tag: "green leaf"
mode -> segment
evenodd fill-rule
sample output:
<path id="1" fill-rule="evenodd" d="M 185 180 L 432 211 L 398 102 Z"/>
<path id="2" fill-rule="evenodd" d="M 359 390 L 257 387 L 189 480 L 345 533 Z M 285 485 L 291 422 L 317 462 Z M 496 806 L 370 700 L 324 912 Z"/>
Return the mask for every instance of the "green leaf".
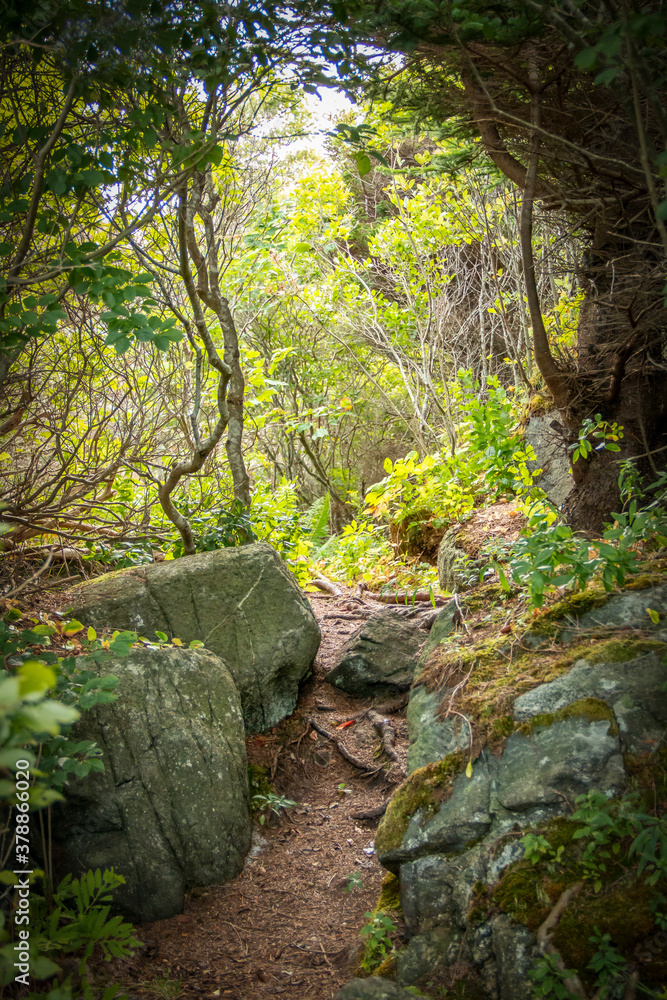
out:
<path id="1" fill-rule="evenodd" d="M 84 629 L 84 625 L 76 620 L 72 620 L 67 622 L 63 624 L 62 631 L 63 635 L 68 636 L 72 636 Z"/>
<path id="2" fill-rule="evenodd" d="M 369 157 L 366 153 L 359 153 L 356 157 L 356 163 L 360 177 L 364 177 L 371 171 L 372 167 L 371 161 Z"/>
<path id="3" fill-rule="evenodd" d="M 608 67 L 596 76 L 593 84 L 606 86 L 614 80 L 622 71 L 620 67 Z"/>
<path id="4" fill-rule="evenodd" d="M 48 666 L 37 660 L 27 660 L 17 669 L 17 675 L 20 680 L 19 692 L 22 697 L 31 694 L 44 692 L 55 687 L 57 682 L 55 673 Z"/>

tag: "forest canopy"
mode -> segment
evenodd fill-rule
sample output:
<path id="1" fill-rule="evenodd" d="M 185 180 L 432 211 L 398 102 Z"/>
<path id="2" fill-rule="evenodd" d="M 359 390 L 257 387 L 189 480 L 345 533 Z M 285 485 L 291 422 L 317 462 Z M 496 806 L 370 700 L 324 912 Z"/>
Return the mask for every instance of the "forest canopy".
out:
<path id="1" fill-rule="evenodd" d="M 79 3 L 3 4 L 1 248 L 5 265 L 0 307 L 4 552 L 48 551 L 54 539 L 81 557 L 121 564 L 268 537 L 307 575 L 316 524 L 395 557 L 398 536 L 413 523 L 441 530 L 475 504 L 477 495 L 510 496 L 535 487 L 520 441 L 531 398 L 553 408 L 555 433 L 571 456 L 574 485 L 559 515 L 575 530 L 601 531 L 620 507 L 619 463 L 646 484 L 660 476 L 666 444 L 665 340 L 666 146 L 663 4 L 512 2 L 381 3 Z M 352 99 L 315 146 L 310 139 L 316 101 L 336 87 Z"/>

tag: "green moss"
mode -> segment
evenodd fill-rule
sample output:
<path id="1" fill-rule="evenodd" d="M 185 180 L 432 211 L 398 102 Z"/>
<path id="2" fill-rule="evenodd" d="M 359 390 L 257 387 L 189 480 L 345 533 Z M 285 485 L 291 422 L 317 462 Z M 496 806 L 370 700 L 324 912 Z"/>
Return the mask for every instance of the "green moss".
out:
<path id="1" fill-rule="evenodd" d="M 553 713 L 540 713 L 522 724 L 518 729 L 525 735 L 529 735 L 537 728 L 550 726 L 557 722 L 572 718 L 585 718 L 590 722 L 605 720 L 609 722 L 608 735 L 618 735 L 618 729 L 612 709 L 604 701 L 592 697 L 588 697 L 574 702 Z"/>
<path id="2" fill-rule="evenodd" d="M 623 953 L 631 955 L 636 944 L 642 942 L 652 931 L 655 922 L 649 905 L 654 892 L 644 881 L 631 884 L 625 882 L 612 891 L 596 894 L 580 892 L 565 910 L 553 934 L 554 945 L 563 956 L 569 968 L 577 968 L 583 972 L 597 950 L 596 945 L 589 941 L 597 927 L 602 934 L 609 933 L 615 946 Z"/>
<path id="3" fill-rule="evenodd" d="M 563 875 L 554 876 L 549 874 L 547 867 L 549 861 L 544 861 L 536 865 L 526 860 L 519 860 L 511 865 L 504 873 L 499 883 L 491 890 L 487 889 L 487 899 L 516 920 L 525 924 L 533 931 L 539 927 L 565 888 L 581 878 L 581 867 L 576 863 L 567 866 Z M 549 822 L 538 832 L 549 841 L 554 853 L 560 847 L 568 848 L 572 844 L 579 844 L 572 840 L 579 825 L 563 818 L 558 818 Z M 479 894 L 483 902 L 484 896 Z"/>
<path id="4" fill-rule="evenodd" d="M 667 560 L 663 555 L 646 559 L 641 565 L 638 573 L 626 579 L 625 585 L 625 589 L 630 590 L 641 590 L 656 586 L 664 585 L 666 581 L 667 567 Z"/>
<path id="5" fill-rule="evenodd" d="M 539 634 L 553 635 L 558 630 L 554 625 L 567 616 L 577 617 L 594 608 L 602 607 L 612 595 L 600 585 L 592 585 L 583 590 L 574 592 L 536 615 L 530 627 L 530 631 Z"/>
<path id="6" fill-rule="evenodd" d="M 464 753 L 460 751 L 449 755 L 442 760 L 417 769 L 394 794 L 376 833 L 375 846 L 378 854 L 385 854 L 400 846 L 409 824 L 410 819 L 418 810 L 422 810 L 422 823 L 432 817 L 451 791 L 454 779 L 464 768 L 466 759 Z"/>
<path id="7" fill-rule="evenodd" d="M 258 765 L 249 765 L 247 770 L 248 772 L 248 781 L 250 796 L 259 795 L 268 795 L 274 790 L 269 779 L 266 769 Z"/>
<path id="8" fill-rule="evenodd" d="M 528 408 L 530 416 L 539 416 L 545 413 L 553 406 L 553 402 L 544 395 L 540 393 L 537 393 L 532 396 L 528 405 Z"/>
<path id="9" fill-rule="evenodd" d="M 513 733 L 515 729 L 515 723 L 512 717 L 508 715 L 503 715 L 493 720 L 491 735 L 492 738 L 505 738 Z"/>
<path id="10" fill-rule="evenodd" d="M 474 614 L 490 605 L 492 608 L 494 604 L 500 601 L 504 602 L 514 595 L 517 591 L 506 592 L 500 584 L 496 582 L 491 582 L 476 587 L 471 591 L 464 594 L 461 600 L 463 605 L 468 612 Z"/>
<path id="11" fill-rule="evenodd" d="M 602 644 L 596 644 L 587 654 L 585 658 L 591 664 L 624 662 L 654 651 L 665 651 L 665 643 L 653 640 L 611 640 Z"/>
<path id="12" fill-rule="evenodd" d="M 386 957 L 383 961 L 372 973 L 373 976 L 377 976 L 391 980 L 395 980 L 396 976 L 397 961 L 395 953 Z M 367 976 L 370 974 L 365 971 L 357 972 L 357 975 Z"/>
<path id="13" fill-rule="evenodd" d="M 596 950 L 596 945 L 590 941 L 596 930 L 610 934 L 615 947 L 631 962 L 635 959 L 637 947 L 655 932 L 655 922 L 650 903 L 656 892 L 664 892 L 664 882 L 652 888 L 638 874 L 636 857 L 629 855 L 631 836 L 615 841 L 618 850 L 598 857 L 605 862 L 596 873 L 600 883 L 595 891 L 590 875 L 582 861 L 587 839 L 574 839 L 581 825 L 566 818 L 551 821 L 536 831 L 550 843 L 551 851 L 535 864 L 521 859 L 508 867 L 494 888 L 476 883 L 471 903 L 471 913 L 477 922 L 485 920 L 498 908 L 536 932 L 569 886 L 582 882 L 582 888 L 569 902 L 552 934 L 552 939 L 567 967 L 578 969 L 586 987 L 592 986 L 591 974 L 586 968 Z M 667 971 L 667 956 L 657 956 L 650 965 L 642 967 L 642 984 L 662 982 Z M 557 861 L 557 851 L 562 847 L 563 851 Z M 503 848 L 499 840 L 497 852 Z"/>
<path id="14" fill-rule="evenodd" d="M 400 879 L 393 874 L 387 873 L 383 879 L 381 891 L 376 907 L 376 912 L 380 910 L 394 912 L 392 913 L 402 914 L 402 908 L 400 896 Z"/>

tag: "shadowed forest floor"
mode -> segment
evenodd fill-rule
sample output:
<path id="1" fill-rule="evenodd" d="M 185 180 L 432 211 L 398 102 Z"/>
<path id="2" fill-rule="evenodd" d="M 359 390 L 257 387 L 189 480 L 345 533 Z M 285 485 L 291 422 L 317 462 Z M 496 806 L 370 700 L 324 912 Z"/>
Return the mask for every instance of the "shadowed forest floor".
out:
<path id="1" fill-rule="evenodd" d="M 359 930 L 366 922 L 363 914 L 376 906 L 384 873 L 371 850 L 378 820 L 354 819 L 353 813 L 372 809 L 384 802 L 399 782 L 385 780 L 389 762 L 381 751 L 380 738 L 366 717 L 339 731 L 334 728 L 363 711 L 370 703 L 349 698 L 323 681 L 344 643 L 363 621 L 324 618 L 333 614 L 351 615 L 360 609 L 347 596 L 337 599 L 317 595 L 310 602 L 322 628 L 322 642 L 311 678 L 303 687 L 295 713 L 268 734 L 247 738 L 248 762 L 266 768 L 276 791 L 299 803 L 277 822 L 254 828 L 253 847 L 240 876 L 225 886 L 192 890 L 182 915 L 137 928 L 144 946 L 132 959 L 116 965 L 115 976 L 136 1000 L 227 997 L 237 1000 L 279 995 L 288 1000 L 329 1000 L 355 972 L 361 943 Z M 344 759 L 333 744 L 307 724 L 308 716 L 343 738 L 348 749 L 371 767 L 386 766 L 380 773 L 370 777 Z M 404 710 L 390 717 L 396 736 L 395 748 L 404 767 L 408 741 Z M 358 872 L 363 886 L 346 890 L 349 875 Z M 383 606 L 366 600 L 364 610 L 377 610 Z"/>

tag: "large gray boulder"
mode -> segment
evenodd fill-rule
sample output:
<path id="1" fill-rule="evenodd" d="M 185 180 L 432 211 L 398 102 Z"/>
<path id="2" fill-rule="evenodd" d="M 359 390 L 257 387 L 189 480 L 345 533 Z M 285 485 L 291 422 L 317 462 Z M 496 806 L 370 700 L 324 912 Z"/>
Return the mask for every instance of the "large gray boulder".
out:
<path id="1" fill-rule="evenodd" d="M 111 573 L 74 587 L 67 596 L 69 615 L 94 628 L 132 629 L 152 640 L 157 630 L 188 643 L 197 639 L 226 663 L 240 694 L 245 726 L 250 733 L 266 730 L 294 711 L 299 683 L 311 668 L 320 640 L 320 631 L 309 604 L 275 550 L 267 544 L 262 543 L 235 548 L 229 548 Z"/>
<path id="2" fill-rule="evenodd" d="M 383 609 L 370 617 L 365 623 L 346 643 L 336 665 L 326 676 L 327 682 L 355 697 L 391 696 L 409 689 L 415 673 L 420 651 L 426 639 L 426 632 L 420 628 L 420 615 L 416 613 L 410 617 L 397 610 Z"/>
<path id="3" fill-rule="evenodd" d="M 113 867 L 127 882 L 113 896 L 120 911 L 137 923 L 169 917 L 182 911 L 185 893 L 189 888 L 225 883 L 239 874 L 250 846 L 251 830 L 244 733 L 240 702 L 232 677 L 221 659 L 206 651 L 171 648 L 159 649 L 135 648 L 126 659 L 112 659 L 92 669 L 120 677 L 119 700 L 87 711 L 76 725 L 73 739 L 93 740 L 102 748 L 105 770 L 68 782 L 66 802 L 58 806 L 54 820 L 58 869 L 78 875 L 81 870 Z"/>

